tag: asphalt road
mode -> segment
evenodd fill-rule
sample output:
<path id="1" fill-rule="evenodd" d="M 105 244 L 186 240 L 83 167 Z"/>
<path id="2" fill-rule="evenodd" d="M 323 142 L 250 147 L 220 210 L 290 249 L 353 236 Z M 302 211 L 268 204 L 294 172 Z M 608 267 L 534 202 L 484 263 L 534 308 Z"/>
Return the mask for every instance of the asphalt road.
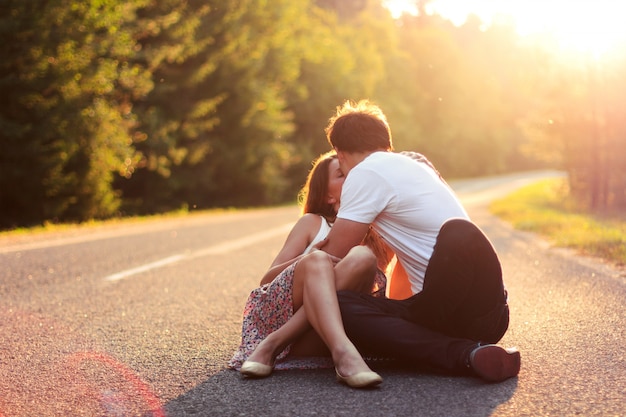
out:
<path id="1" fill-rule="evenodd" d="M 278 371 L 265 380 L 247 380 L 225 366 L 239 342 L 242 308 L 249 291 L 255 287 L 280 247 L 299 211 L 294 207 L 215 214 L 197 214 L 179 218 L 0 239 L 0 417 L 25 416 L 525 416 L 626 416 L 626 340 L 625 325 L 626 276 L 623 270 L 555 248 L 536 236 L 512 230 L 507 224 L 487 214 L 486 202 L 544 174 L 543 173 L 453 183 L 469 212 L 493 242 L 501 258 L 511 305 L 511 325 L 501 344 L 520 348 L 523 366 L 518 377 L 499 384 L 486 384 L 477 379 L 430 375 L 383 364 L 372 364 L 385 379 L 377 390 L 355 390 L 335 383 L 332 369 Z"/>

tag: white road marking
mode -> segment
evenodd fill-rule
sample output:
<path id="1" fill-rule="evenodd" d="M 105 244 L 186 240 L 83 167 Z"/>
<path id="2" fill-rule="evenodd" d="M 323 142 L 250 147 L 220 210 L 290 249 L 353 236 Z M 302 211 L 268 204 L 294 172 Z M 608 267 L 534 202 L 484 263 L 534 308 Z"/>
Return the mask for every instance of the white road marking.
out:
<path id="1" fill-rule="evenodd" d="M 185 258 L 185 255 L 178 254 L 180 255 L 176 255 L 161 259 L 161 260 L 146 264 L 110 275 L 105 278 L 106 281 L 117 281 L 133 275 L 148 271 L 149 270 L 154 269 L 177 262 Z"/>
<path id="2" fill-rule="evenodd" d="M 281 235 L 286 235 L 292 228 L 294 224 L 293 222 L 275 228 L 241 238 L 229 241 L 192 252 L 170 256 L 153 262 L 112 274 L 104 278 L 105 281 L 118 281 L 137 274 L 185 260 L 189 260 L 205 256 L 223 254 L 235 250 Z"/>

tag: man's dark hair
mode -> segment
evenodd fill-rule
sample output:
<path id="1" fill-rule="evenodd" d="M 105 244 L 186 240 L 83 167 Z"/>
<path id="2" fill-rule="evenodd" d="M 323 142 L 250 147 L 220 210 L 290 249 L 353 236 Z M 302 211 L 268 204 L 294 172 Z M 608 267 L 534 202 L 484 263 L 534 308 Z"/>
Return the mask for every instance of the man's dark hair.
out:
<path id="1" fill-rule="evenodd" d="M 380 150 L 392 150 L 393 148 L 390 129 L 385 116 L 380 108 L 367 100 L 362 100 L 357 103 L 346 101 L 343 105 L 338 107 L 335 115 L 331 118 L 325 131 L 330 145 L 338 151 L 351 152 L 368 152 Z"/>

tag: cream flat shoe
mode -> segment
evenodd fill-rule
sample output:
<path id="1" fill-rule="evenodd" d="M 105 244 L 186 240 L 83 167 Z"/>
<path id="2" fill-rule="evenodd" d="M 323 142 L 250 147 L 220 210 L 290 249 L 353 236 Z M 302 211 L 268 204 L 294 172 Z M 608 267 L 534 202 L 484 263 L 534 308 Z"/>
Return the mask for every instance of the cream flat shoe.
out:
<path id="1" fill-rule="evenodd" d="M 261 378 L 269 376 L 273 371 L 273 366 L 267 365 L 261 363 L 250 361 L 245 361 L 242 365 L 240 369 L 240 373 L 250 377 Z"/>
<path id="2" fill-rule="evenodd" d="M 372 387 L 378 385 L 383 382 L 382 377 L 378 374 L 372 371 L 367 371 L 358 373 L 347 377 L 343 376 L 336 369 L 336 377 L 339 382 L 347 385 L 353 388 L 367 388 Z"/>

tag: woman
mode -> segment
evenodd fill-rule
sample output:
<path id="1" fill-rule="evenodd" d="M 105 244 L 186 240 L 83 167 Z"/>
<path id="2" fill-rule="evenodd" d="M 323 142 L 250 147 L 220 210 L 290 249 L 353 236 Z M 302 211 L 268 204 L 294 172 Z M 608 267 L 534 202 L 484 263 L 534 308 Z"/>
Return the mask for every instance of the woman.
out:
<path id="1" fill-rule="evenodd" d="M 319 156 L 315 163 L 300 194 L 303 214 L 290 232 L 283 247 L 262 279 L 260 287 L 252 291 L 246 304 L 242 329 L 242 343 L 229 363 L 230 368 L 239 369 L 245 376 L 262 377 L 270 375 L 276 362 L 288 356 L 327 356 L 329 349 L 336 367 L 337 378 L 348 385 L 358 387 L 371 386 L 382 382 L 380 376 L 370 370 L 343 331 L 336 296 L 336 290 L 347 289 L 368 293 L 384 294 L 386 279 L 381 270 L 385 269 L 389 257 L 383 245 L 372 231 L 364 241 L 367 246 L 354 247 L 344 259 L 334 259 L 324 252 L 315 250 L 315 245 L 325 238 L 335 218 L 339 205 L 341 190 L 344 178 L 334 151 Z M 321 336 L 326 346 L 320 345 L 317 333 Z M 325 319 L 328 314 L 334 315 L 332 320 Z M 311 325 L 315 328 L 317 334 L 310 332 Z M 327 322 L 334 324 L 324 328 Z"/>

